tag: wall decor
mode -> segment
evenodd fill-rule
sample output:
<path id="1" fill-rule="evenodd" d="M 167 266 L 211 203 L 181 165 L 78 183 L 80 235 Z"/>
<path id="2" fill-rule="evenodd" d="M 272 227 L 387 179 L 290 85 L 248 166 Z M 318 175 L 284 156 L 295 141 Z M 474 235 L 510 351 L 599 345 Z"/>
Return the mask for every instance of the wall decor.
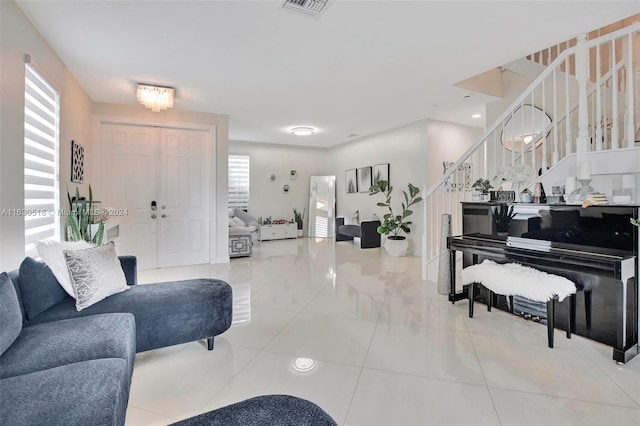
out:
<path id="1" fill-rule="evenodd" d="M 71 182 L 81 183 L 83 182 L 84 172 L 84 147 L 72 140 L 71 143 Z"/>
<path id="2" fill-rule="evenodd" d="M 271 182 L 275 182 L 277 178 L 276 174 L 275 173 L 271 173 L 268 177 L 268 180 Z"/>
<path id="3" fill-rule="evenodd" d="M 285 184 L 283 187 L 283 191 L 285 194 L 289 192 L 290 188 L 288 184 Z"/>
<path id="4" fill-rule="evenodd" d="M 290 172 L 290 176 L 291 180 L 296 180 L 297 178 L 297 171 L 295 170 L 291 170 Z"/>
<path id="5" fill-rule="evenodd" d="M 371 165 L 366 167 L 358 168 L 357 172 L 358 192 L 369 192 L 372 185 L 372 169 Z"/>
<path id="6" fill-rule="evenodd" d="M 471 179 L 471 163 L 463 163 L 458 168 L 445 182 L 445 187 L 447 191 L 471 191 L 473 183 Z M 444 172 L 445 173 L 453 166 L 454 162 L 445 161 L 443 162 Z"/>
<path id="7" fill-rule="evenodd" d="M 377 185 L 377 181 L 384 180 L 390 185 L 389 176 L 389 163 L 385 163 L 383 164 L 377 164 L 373 166 L 373 186 Z"/>
<path id="8" fill-rule="evenodd" d="M 358 192 L 357 179 L 356 169 L 350 169 L 345 171 L 345 183 L 346 193 L 354 193 Z"/>

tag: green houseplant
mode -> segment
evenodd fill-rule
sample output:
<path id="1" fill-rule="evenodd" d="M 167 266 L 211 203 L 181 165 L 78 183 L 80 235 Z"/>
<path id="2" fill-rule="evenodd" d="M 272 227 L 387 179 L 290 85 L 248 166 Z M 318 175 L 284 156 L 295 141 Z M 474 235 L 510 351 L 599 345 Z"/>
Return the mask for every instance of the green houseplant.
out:
<path id="1" fill-rule="evenodd" d="M 408 182 L 408 191 L 402 191 L 404 199 L 401 204 L 402 208 L 400 214 L 394 213 L 391 203 L 391 198 L 393 191 L 393 187 L 385 180 L 380 180 L 375 185 L 370 188 L 370 195 L 381 193 L 385 196 L 385 201 L 376 203 L 380 207 L 387 207 L 388 213 L 384 214 L 382 223 L 377 230 L 379 234 L 388 236 L 385 244 L 385 248 L 389 254 L 400 256 L 405 255 L 408 247 L 408 242 L 405 236 L 400 233 L 410 234 L 411 230 L 409 226 L 413 223 L 408 219 L 413 213 L 411 207 L 419 203 L 423 200 L 419 195 L 420 189 Z M 397 241 L 401 241 L 401 243 L 394 244 Z"/>
<path id="2" fill-rule="evenodd" d="M 95 207 L 97 202 L 93 201 L 93 195 L 91 186 L 89 186 L 89 195 L 88 199 L 81 198 L 77 186 L 73 199 L 68 191 L 67 193 L 70 210 L 68 218 L 68 230 L 67 239 L 70 241 L 79 241 L 83 240 L 93 244 L 98 245 L 102 243 L 104 234 L 104 217 L 99 213 Z M 96 233 L 92 233 L 91 226 L 96 224 L 96 219 L 98 225 Z"/>
<path id="3" fill-rule="evenodd" d="M 294 215 L 294 220 L 297 224 L 298 236 L 301 237 L 302 235 L 303 226 L 303 222 L 304 216 L 306 212 L 306 208 L 302 210 L 304 211 L 303 212 L 299 212 L 296 208 L 293 209 Z"/>
<path id="4" fill-rule="evenodd" d="M 496 226 L 496 232 L 501 233 L 507 233 L 512 223 L 513 219 L 518 213 L 514 213 L 514 206 L 512 205 L 502 204 L 493 208 L 493 220 Z"/>

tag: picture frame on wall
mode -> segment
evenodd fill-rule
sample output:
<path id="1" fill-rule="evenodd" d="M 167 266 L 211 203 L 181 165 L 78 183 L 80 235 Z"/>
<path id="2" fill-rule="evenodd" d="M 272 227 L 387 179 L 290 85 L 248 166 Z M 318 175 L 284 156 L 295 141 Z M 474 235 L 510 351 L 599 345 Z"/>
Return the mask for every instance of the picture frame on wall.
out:
<path id="1" fill-rule="evenodd" d="M 346 193 L 358 193 L 357 178 L 356 169 L 350 169 L 345 171 L 345 183 Z"/>
<path id="2" fill-rule="evenodd" d="M 357 171 L 357 178 L 358 192 L 364 192 L 369 193 L 372 185 L 372 169 L 371 165 L 366 167 L 358 168 Z"/>
<path id="3" fill-rule="evenodd" d="M 388 184 L 390 184 L 389 175 L 389 163 L 382 164 L 377 164 L 373 166 L 373 170 L 372 175 L 373 182 L 372 184 L 373 186 L 377 185 L 378 181 L 383 180 L 387 181 Z"/>
<path id="4" fill-rule="evenodd" d="M 84 176 L 84 147 L 73 140 L 71 142 L 71 181 L 77 183 L 82 183 Z"/>

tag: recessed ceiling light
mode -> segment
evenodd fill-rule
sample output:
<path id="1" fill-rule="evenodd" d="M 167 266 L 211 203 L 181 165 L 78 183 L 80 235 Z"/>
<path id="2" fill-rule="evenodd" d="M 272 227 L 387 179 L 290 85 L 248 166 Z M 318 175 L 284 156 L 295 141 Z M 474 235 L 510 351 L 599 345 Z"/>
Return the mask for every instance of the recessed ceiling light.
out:
<path id="1" fill-rule="evenodd" d="M 301 136 L 305 136 L 312 135 L 315 131 L 315 129 L 310 127 L 295 127 L 290 130 L 293 135 Z"/>
<path id="2" fill-rule="evenodd" d="M 475 114 L 474 115 L 473 113 L 472 118 L 477 119 L 482 117 L 482 114 L 478 113 Z"/>

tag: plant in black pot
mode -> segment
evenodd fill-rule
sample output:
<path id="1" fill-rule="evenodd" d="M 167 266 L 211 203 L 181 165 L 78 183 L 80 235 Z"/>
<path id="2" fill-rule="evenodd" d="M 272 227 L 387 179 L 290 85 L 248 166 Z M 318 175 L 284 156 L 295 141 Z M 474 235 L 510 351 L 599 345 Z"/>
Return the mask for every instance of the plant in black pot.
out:
<path id="1" fill-rule="evenodd" d="M 502 204 L 493 208 L 493 219 L 496 226 L 496 232 L 500 235 L 506 235 L 512 223 L 513 219 L 518 213 L 514 213 L 514 205 Z"/>
<path id="2" fill-rule="evenodd" d="M 297 225 L 298 237 L 302 237 L 303 235 L 303 222 L 304 216 L 306 212 L 306 208 L 302 211 L 304 212 L 300 212 L 295 208 L 293 209 L 294 213 L 294 221 L 295 221 Z"/>
<path id="3" fill-rule="evenodd" d="M 390 255 L 397 256 L 402 256 L 406 255 L 408 247 L 408 242 L 406 237 L 400 233 L 410 234 L 410 225 L 413 223 L 408 219 L 413 213 L 411 207 L 421 202 L 422 198 L 419 195 L 420 189 L 410 183 L 408 185 L 408 191 L 402 191 L 404 200 L 401 204 L 403 209 L 400 214 L 394 214 L 391 204 L 391 198 L 393 187 L 385 180 L 380 180 L 375 185 L 370 188 L 370 195 L 381 193 L 385 195 L 385 201 L 376 203 L 380 207 L 385 207 L 389 210 L 383 217 L 382 223 L 377 230 L 380 235 L 387 235 L 387 241 L 385 244 L 385 249 Z"/>

